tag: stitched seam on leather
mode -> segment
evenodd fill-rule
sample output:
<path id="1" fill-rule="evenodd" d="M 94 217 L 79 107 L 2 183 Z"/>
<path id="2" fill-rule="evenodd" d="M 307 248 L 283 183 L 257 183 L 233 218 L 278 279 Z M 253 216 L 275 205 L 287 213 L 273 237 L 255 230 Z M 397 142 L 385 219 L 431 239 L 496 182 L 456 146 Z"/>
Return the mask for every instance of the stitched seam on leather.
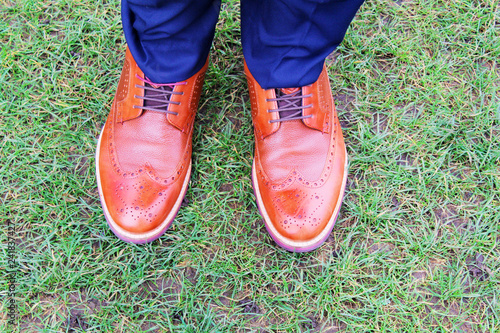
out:
<path id="1" fill-rule="evenodd" d="M 255 86 L 251 79 L 247 79 L 250 93 L 251 109 L 251 113 L 254 126 L 255 136 L 260 138 L 261 140 L 263 136 L 262 132 L 258 123 L 257 118 L 258 102 L 257 93 L 255 89 Z"/>

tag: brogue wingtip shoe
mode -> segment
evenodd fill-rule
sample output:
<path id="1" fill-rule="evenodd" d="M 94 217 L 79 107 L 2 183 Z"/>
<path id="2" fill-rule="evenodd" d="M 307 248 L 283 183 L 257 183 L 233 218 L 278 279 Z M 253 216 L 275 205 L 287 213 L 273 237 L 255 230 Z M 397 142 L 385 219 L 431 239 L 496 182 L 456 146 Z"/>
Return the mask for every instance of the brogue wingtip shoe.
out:
<path id="1" fill-rule="evenodd" d="M 100 135 L 96 153 L 96 172 L 99 195 L 107 223 L 116 236 L 127 242 L 140 243 L 150 242 L 160 237 L 171 225 L 181 205 L 189 184 L 191 168 L 191 142 L 193 125 L 207 64 L 196 74 L 184 82 L 168 84 L 156 84 L 149 81 L 138 67 L 128 49 L 120 80 L 110 113 Z"/>
<path id="2" fill-rule="evenodd" d="M 247 78 L 249 83 L 255 138 L 255 155 L 252 170 L 252 180 L 257 203 L 264 220 L 266 228 L 276 243 L 287 250 L 295 252 L 310 252 L 319 246 L 329 237 L 339 213 L 346 185 L 348 161 L 342 134 L 332 98 L 326 69 L 324 69 L 317 82 L 306 87 L 281 89 L 262 89 L 245 66 Z"/>

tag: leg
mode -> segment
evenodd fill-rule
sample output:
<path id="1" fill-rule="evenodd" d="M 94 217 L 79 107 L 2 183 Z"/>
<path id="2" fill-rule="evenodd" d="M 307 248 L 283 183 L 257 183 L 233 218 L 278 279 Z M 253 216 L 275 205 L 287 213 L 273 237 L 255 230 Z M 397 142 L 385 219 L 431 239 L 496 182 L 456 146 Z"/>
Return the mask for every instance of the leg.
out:
<path id="1" fill-rule="evenodd" d="M 178 82 L 189 78 L 201 69 L 206 61 L 212 41 L 220 7 L 220 0 L 122 0 L 122 19 L 124 33 L 132 55 L 141 69 L 150 80 L 157 83 L 165 83 Z"/>
<path id="2" fill-rule="evenodd" d="M 325 1 L 315 0 L 242 0 L 242 42 L 245 59 L 249 69 L 262 88 L 281 88 L 302 86 L 310 84 L 317 80 L 323 68 L 324 60 L 342 41 L 349 25 L 358 9 L 364 0 Z"/>

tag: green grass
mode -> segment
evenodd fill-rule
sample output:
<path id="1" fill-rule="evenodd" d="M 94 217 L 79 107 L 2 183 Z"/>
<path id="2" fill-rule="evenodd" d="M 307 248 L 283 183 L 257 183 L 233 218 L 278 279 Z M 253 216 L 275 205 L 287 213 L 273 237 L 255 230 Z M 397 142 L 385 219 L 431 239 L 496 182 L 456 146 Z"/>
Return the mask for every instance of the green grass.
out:
<path id="1" fill-rule="evenodd" d="M 90 331 L 117 332 L 491 332 L 500 331 L 500 230 L 500 4 L 493 0 L 369 1 L 362 6 L 341 46 L 328 59 L 329 72 L 350 159 L 348 190 L 339 221 L 325 245 L 309 254 L 290 254 L 273 244 L 258 213 L 252 192 L 250 172 L 254 146 L 239 31 L 239 4 L 235 1 L 224 2 L 218 25 L 194 135 L 193 174 L 186 201 L 171 229 L 155 243 L 138 246 L 119 241 L 107 227 L 98 199 L 94 170 L 96 140 L 109 110 L 120 73 L 125 46 L 121 30 L 118 1 L 0 1 L 0 176 L 0 221 L 10 218 L 17 228 L 16 248 L 17 272 L 16 299 L 20 317 L 17 330 L 28 332 Z M 0 331 L 6 331 L 7 228 L 1 229 Z"/>

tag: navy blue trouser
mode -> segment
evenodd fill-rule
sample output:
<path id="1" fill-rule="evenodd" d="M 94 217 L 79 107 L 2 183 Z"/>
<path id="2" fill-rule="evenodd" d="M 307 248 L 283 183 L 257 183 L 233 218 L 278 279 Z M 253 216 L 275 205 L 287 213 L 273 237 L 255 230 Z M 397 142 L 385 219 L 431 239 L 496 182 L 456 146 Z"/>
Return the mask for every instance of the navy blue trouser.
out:
<path id="1" fill-rule="evenodd" d="M 282 88 L 303 86 L 315 82 L 319 76 L 325 59 L 341 42 L 351 21 L 364 0 L 241 0 L 241 25 L 243 53 L 251 73 L 263 88 Z M 201 69 L 206 61 L 212 41 L 220 7 L 220 0 L 122 0 L 122 20 L 125 37 L 131 52 L 141 69 L 150 80 L 157 83 L 170 83 L 185 80 Z"/>

